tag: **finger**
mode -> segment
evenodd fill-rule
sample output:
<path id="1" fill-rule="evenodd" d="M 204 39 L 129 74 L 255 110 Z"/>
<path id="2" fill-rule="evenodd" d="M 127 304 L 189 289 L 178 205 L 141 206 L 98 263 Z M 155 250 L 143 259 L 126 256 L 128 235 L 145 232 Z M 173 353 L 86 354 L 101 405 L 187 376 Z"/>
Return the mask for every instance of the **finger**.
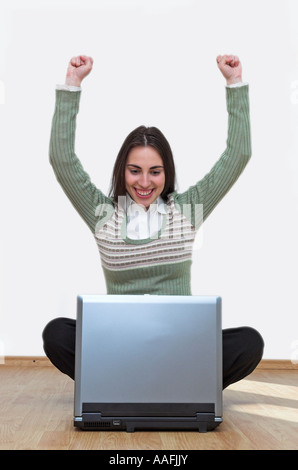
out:
<path id="1" fill-rule="evenodd" d="M 83 65 L 89 68 L 92 68 L 93 64 L 93 59 L 90 57 L 83 55 L 79 56 L 80 58 L 80 65 Z"/>
<path id="2" fill-rule="evenodd" d="M 73 67 L 78 67 L 80 64 L 80 58 L 77 56 L 74 57 L 73 56 L 70 62 Z"/>
<path id="3" fill-rule="evenodd" d="M 232 55 L 228 55 L 230 56 L 226 56 L 226 63 L 230 65 L 232 67 L 237 67 L 240 63 L 238 56 Z"/>
<path id="4" fill-rule="evenodd" d="M 239 57 L 237 56 L 235 56 L 234 63 L 236 67 L 239 66 L 240 62 Z"/>
<path id="5" fill-rule="evenodd" d="M 224 56 L 226 57 L 225 62 L 230 65 L 232 62 L 233 64 L 234 58 L 234 56 L 230 55 L 226 55 L 228 56 Z"/>
<path id="6" fill-rule="evenodd" d="M 222 66 L 227 65 L 229 65 L 233 59 L 233 56 L 229 55 L 222 55 L 224 56 L 219 55 L 217 58 L 217 63 Z"/>
<path id="7" fill-rule="evenodd" d="M 81 64 L 85 64 L 88 59 L 88 57 L 84 55 L 80 55 L 79 57 L 80 61 Z"/>

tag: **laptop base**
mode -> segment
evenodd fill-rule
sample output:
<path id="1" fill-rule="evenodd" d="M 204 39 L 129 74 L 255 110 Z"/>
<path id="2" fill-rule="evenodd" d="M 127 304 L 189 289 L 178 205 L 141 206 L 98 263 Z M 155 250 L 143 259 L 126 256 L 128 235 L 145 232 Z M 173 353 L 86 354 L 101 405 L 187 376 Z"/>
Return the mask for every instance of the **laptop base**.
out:
<path id="1" fill-rule="evenodd" d="M 197 413 L 196 416 L 190 417 L 142 417 L 116 416 L 104 417 L 99 413 L 83 413 L 82 416 L 74 418 L 74 426 L 79 428 L 82 430 L 119 431 L 134 432 L 137 430 L 171 430 L 176 431 L 181 430 L 196 431 L 203 433 L 213 430 L 222 422 L 222 418 L 216 418 L 213 413 Z"/>

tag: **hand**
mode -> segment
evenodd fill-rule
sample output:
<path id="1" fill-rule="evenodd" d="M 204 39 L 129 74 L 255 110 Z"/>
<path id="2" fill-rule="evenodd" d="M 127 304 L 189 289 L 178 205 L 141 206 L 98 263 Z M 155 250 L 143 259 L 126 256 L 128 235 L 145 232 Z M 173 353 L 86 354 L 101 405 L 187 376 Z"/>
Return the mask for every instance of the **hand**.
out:
<path id="1" fill-rule="evenodd" d="M 81 55 L 81 56 L 74 57 L 70 60 L 67 71 L 65 84 L 75 86 L 80 86 L 83 79 L 91 72 L 93 64 L 93 58 L 89 57 Z"/>
<path id="2" fill-rule="evenodd" d="M 227 55 L 221 56 L 219 55 L 216 60 L 219 68 L 221 72 L 227 81 L 227 85 L 235 84 L 242 81 L 242 69 L 241 64 L 238 57 L 233 55 Z"/>

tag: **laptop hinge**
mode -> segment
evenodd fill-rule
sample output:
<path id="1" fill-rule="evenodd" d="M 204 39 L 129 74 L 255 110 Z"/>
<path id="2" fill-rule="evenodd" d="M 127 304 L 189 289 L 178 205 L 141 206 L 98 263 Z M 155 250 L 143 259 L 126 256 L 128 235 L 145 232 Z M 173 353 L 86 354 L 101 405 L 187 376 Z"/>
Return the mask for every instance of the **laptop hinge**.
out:
<path id="1" fill-rule="evenodd" d="M 202 414 L 214 414 L 215 408 L 214 403 L 82 403 L 82 412 L 85 413 L 95 414 L 99 412 L 102 417 L 109 416 L 129 416 L 133 417 L 138 416 L 151 416 L 155 417 L 160 416 L 171 416 L 175 417 L 180 416 L 184 417 L 186 416 L 195 418 L 199 409 Z"/>

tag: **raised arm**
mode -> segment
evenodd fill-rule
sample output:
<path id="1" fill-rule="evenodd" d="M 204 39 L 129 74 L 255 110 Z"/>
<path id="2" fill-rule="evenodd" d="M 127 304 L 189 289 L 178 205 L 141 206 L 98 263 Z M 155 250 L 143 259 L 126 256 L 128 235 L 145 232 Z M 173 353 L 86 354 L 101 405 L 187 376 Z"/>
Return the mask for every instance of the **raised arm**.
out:
<path id="1" fill-rule="evenodd" d="M 81 92 L 79 88 L 78 91 L 56 90 L 56 104 L 52 124 L 50 144 L 50 161 L 57 179 L 70 201 L 85 221 L 93 233 L 98 218 L 95 214 L 96 207 L 105 203 L 111 204 L 111 200 L 105 196 L 91 181 L 89 175 L 84 171 L 83 167 L 75 153 L 75 141 L 76 119 L 79 109 L 79 105 Z M 82 81 L 90 72 L 92 68 L 93 60 L 85 56 L 80 56 L 71 59 L 68 66 L 65 85 L 69 86 L 80 87 Z"/>
<path id="2" fill-rule="evenodd" d="M 217 56 L 218 67 L 227 81 L 226 93 L 228 117 L 228 133 L 226 149 L 208 174 L 196 184 L 183 193 L 175 196 L 176 202 L 180 205 L 186 204 L 191 205 L 192 209 L 191 214 L 193 223 L 197 226 L 199 219 L 195 217 L 195 205 L 203 204 L 203 221 L 207 218 L 215 207 L 229 190 L 236 181 L 244 169 L 251 156 L 250 124 L 249 113 L 249 108 L 248 85 L 242 84 L 242 73 L 241 64 L 237 56 Z M 197 208 L 198 213 L 201 213 L 199 208 Z"/>

